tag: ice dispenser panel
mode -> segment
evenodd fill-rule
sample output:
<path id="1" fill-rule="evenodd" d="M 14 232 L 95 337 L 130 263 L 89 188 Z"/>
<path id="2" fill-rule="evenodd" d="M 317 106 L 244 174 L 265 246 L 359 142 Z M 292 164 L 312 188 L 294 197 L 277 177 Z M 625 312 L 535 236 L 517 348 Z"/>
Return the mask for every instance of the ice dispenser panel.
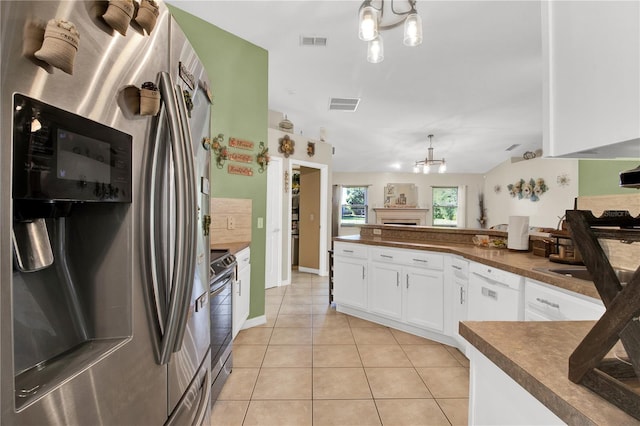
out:
<path id="1" fill-rule="evenodd" d="M 131 181 L 132 139 L 130 135 L 19 94 L 14 94 L 13 148 L 13 229 L 14 267 L 12 277 L 13 348 L 16 410 L 21 410 L 126 343 L 132 335 L 132 271 L 129 266 L 132 255 Z"/>

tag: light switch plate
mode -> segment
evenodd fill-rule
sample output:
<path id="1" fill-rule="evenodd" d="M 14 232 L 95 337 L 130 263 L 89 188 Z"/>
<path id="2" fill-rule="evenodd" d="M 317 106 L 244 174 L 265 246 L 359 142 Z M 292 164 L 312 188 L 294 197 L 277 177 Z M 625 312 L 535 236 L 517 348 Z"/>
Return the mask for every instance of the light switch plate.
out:
<path id="1" fill-rule="evenodd" d="M 264 219 L 262 217 L 258 217 L 257 220 L 257 227 L 258 229 L 262 229 L 264 226 Z"/>

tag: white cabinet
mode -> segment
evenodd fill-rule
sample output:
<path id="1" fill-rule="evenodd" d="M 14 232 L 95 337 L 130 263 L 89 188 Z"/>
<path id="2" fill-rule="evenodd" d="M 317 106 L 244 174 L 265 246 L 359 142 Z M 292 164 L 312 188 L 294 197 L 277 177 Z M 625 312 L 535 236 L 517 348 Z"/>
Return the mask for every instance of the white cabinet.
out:
<path id="1" fill-rule="evenodd" d="M 525 321 L 537 321 L 550 320 L 554 321 L 571 320 L 598 320 L 606 310 L 601 300 L 595 299 L 575 293 L 561 290 L 527 278 L 525 282 Z"/>
<path id="2" fill-rule="evenodd" d="M 356 308 L 363 309 L 367 309 L 367 275 L 368 251 L 366 246 L 362 245 L 337 242 L 334 245 L 334 301 L 339 305 L 344 305 Z"/>
<path id="3" fill-rule="evenodd" d="M 443 256 L 439 254 L 410 250 L 404 250 L 381 248 L 371 249 L 370 308 L 371 312 L 421 328 L 427 328 L 441 333 L 444 329 L 444 291 Z"/>
<path id="4" fill-rule="evenodd" d="M 545 155 L 586 157 L 590 155 L 567 155 L 574 153 L 626 141 L 626 143 L 593 153 L 591 157 L 602 158 L 604 153 L 609 159 L 613 155 L 624 157 L 638 157 L 638 146 L 640 135 L 640 29 L 640 3 L 636 1 L 542 1 L 543 87 L 543 150 Z"/>
<path id="5" fill-rule="evenodd" d="M 442 332 L 444 329 L 444 276 L 442 271 L 431 270 L 414 267 L 404 267 L 405 289 L 405 321 L 409 324 Z"/>
<path id="6" fill-rule="evenodd" d="M 371 267 L 370 294 L 370 308 L 371 312 L 388 317 L 392 319 L 400 320 L 402 317 L 402 288 L 400 284 L 402 272 L 402 267 L 397 265 L 388 263 L 372 262 Z"/>
<path id="7" fill-rule="evenodd" d="M 539 401 L 475 348 L 474 346 L 469 346 L 470 374 L 469 425 L 475 425 L 562 425 L 566 424 Z"/>
<path id="8" fill-rule="evenodd" d="M 250 253 L 250 248 L 247 247 L 236 254 L 237 266 L 237 271 L 236 280 L 234 284 L 233 301 L 233 338 L 241 330 L 248 317 L 250 308 L 250 288 L 251 276 Z"/>
<path id="9" fill-rule="evenodd" d="M 467 320 L 468 314 L 468 278 L 469 262 L 456 256 L 452 256 L 450 265 L 453 295 L 452 330 L 452 335 L 461 349 L 466 348 L 467 342 L 459 333 L 459 322 Z"/>

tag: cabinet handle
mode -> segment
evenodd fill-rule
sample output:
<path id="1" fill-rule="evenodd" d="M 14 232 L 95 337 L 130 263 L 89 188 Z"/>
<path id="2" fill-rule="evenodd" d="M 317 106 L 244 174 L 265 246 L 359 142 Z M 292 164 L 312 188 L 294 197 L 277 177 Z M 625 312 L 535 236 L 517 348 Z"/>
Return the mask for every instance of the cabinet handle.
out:
<path id="1" fill-rule="evenodd" d="M 493 290 L 489 289 L 485 287 L 482 287 L 481 291 L 483 296 L 489 297 L 493 299 L 497 300 L 497 292 Z"/>
<path id="2" fill-rule="evenodd" d="M 559 309 L 560 307 L 558 303 L 551 302 L 545 299 L 537 298 L 536 297 L 536 301 L 540 302 L 539 303 L 547 305 L 553 308 L 555 308 Z"/>
<path id="3" fill-rule="evenodd" d="M 343 253 L 353 253 L 353 250 L 349 250 L 343 249 L 343 251 L 342 249 Z"/>
<path id="4" fill-rule="evenodd" d="M 364 281 L 365 277 L 365 267 L 363 264 L 362 269 L 362 278 Z"/>
<path id="5" fill-rule="evenodd" d="M 239 287 L 239 291 L 238 295 L 241 296 L 242 290 L 242 280 L 239 280 L 238 283 Z"/>
<path id="6" fill-rule="evenodd" d="M 452 269 L 453 268 L 457 270 L 461 270 L 462 268 L 456 265 L 452 265 Z"/>
<path id="7" fill-rule="evenodd" d="M 380 254 L 380 257 L 389 259 L 393 259 L 393 256 L 388 255 Z"/>
<path id="8" fill-rule="evenodd" d="M 406 287 L 408 290 L 409 286 L 409 276 L 407 273 L 406 278 Z"/>
<path id="9" fill-rule="evenodd" d="M 464 288 L 460 287 L 460 304 L 462 305 L 464 303 L 463 294 L 463 289 Z"/>
<path id="10" fill-rule="evenodd" d="M 400 274 L 401 273 L 397 272 L 397 287 L 399 287 L 400 279 Z"/>
<path id="11" fill-rule="evenodd" d="M 423 259 L 419 259 L 413 258 L 412 260 L 417 262 L 428 263 L 428 260 Z"/>

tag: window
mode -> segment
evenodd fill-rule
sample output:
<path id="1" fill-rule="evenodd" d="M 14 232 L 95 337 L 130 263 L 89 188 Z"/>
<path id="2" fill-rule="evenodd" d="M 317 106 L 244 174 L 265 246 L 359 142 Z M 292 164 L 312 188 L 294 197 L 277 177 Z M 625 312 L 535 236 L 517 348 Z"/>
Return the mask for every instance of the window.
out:
<path id="1" fill-rule="evenodd" d="M 367 201 L 367 187 L 359 186 L 342 186 L 341 205 L 341 226 L 348 226 L 367 224 L 367 214 L 368 210 Z"/>
<path id="2" fill-rule="evenodd" d="M 432 187 L 433 213 L 433 226 L 456 227 L 458 222 L 458 187 Z"/>

